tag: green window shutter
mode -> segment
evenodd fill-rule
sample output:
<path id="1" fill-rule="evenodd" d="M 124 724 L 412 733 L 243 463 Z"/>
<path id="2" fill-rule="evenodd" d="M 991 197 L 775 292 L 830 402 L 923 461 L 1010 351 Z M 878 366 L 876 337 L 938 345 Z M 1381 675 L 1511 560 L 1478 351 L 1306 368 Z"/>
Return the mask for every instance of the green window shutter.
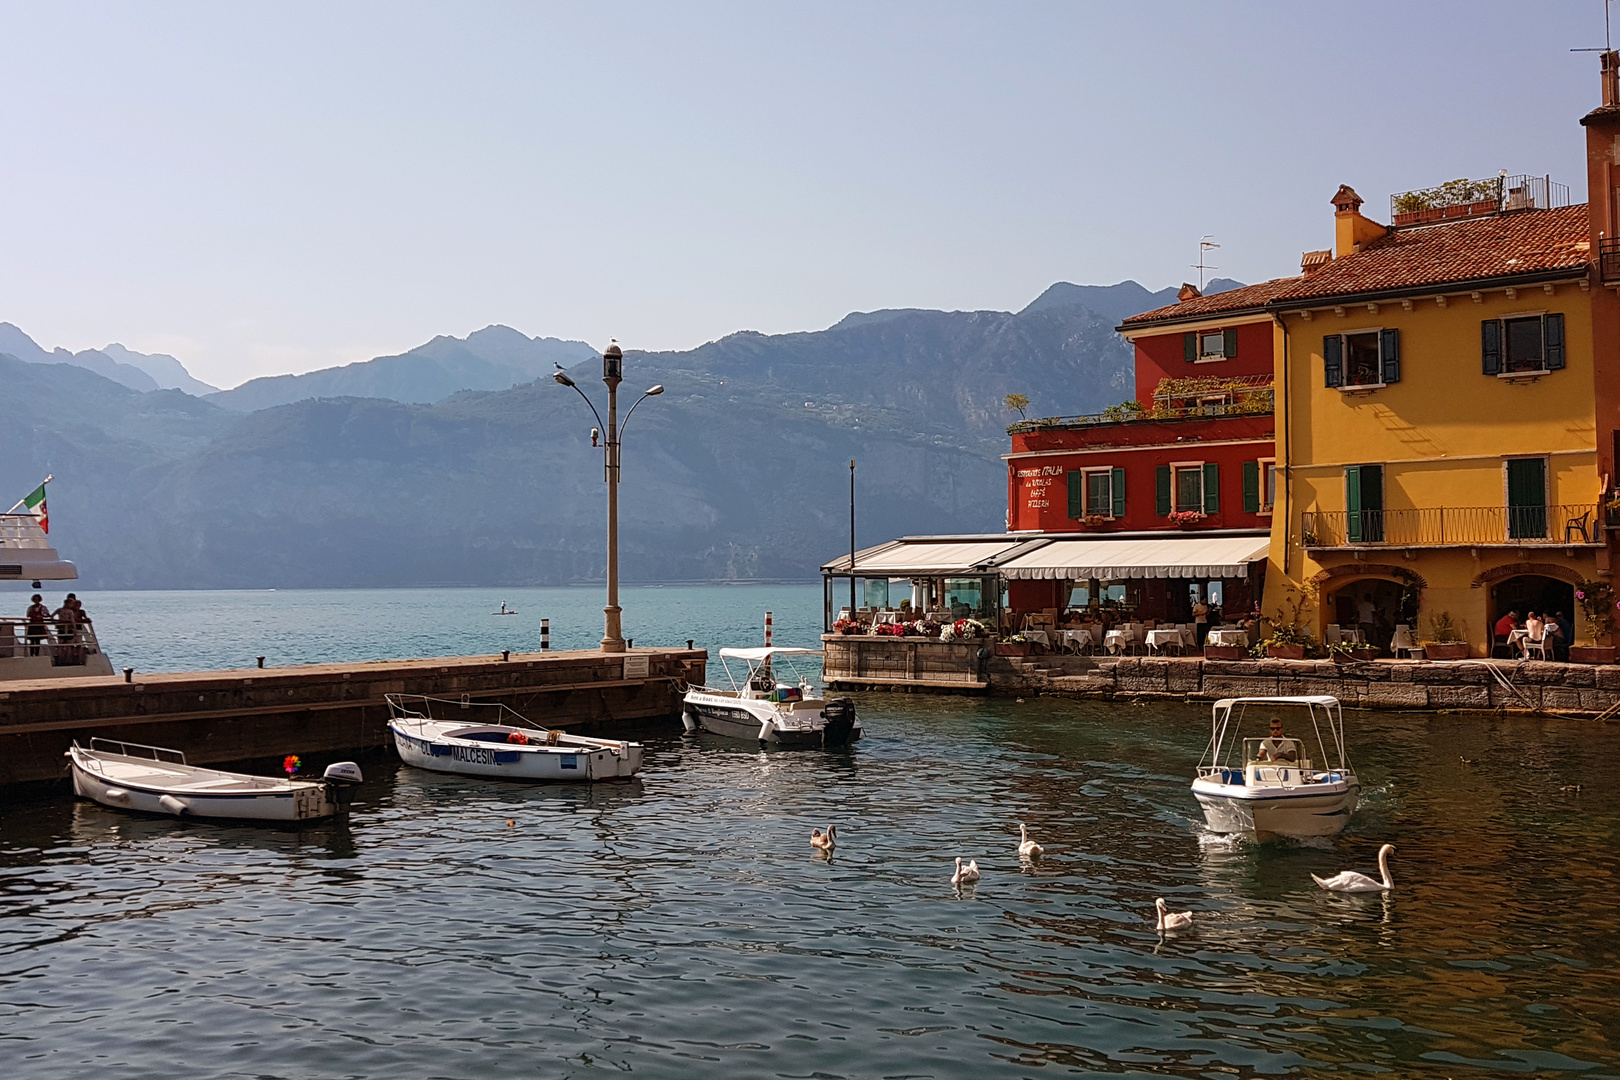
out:
<path id="1" fill-rule="evenodd" d="M 1387 384 L 1398 383 L 1401 377 L 1400 350 L 1400 337 L 1398 329 L 1385 329 L 1380 332 L 1380 353 L 1382 382 Z"/>
<path id="2" fill-rule="evenodd" d="M 1354 466 L 1345 468 L 1345 481 L 1348 541 L 1352 543 L 1358 543 L 1362 541 L 1361 488 L 1360 466 Z"/>
<path id="3" fill-rule="evenodd" d="M 1243 461 L 1242 466 L 1242 483 L 1243 509 L 1245 513 L 1255 514 L 1259 512 L 1260 504 L 1260 469 L 1258 461 Z"/>
<path id="4" fill-rule="evenodd" d="M 1482 372 L 1488 376 L 1498 375 L 1502 368 L 1502 329 L 1500 321 L 1495 319 L 1482 321 Z"/>
<path id="5" fill-rule="evenodd" d="M 1343 338 L 1338 334 L 1324 336 L 1322 353 L 1324 361 L 1325 385 L 1330 388 L 1343 386 Z"/>
<path id="6" fill-rule="evenodd" d="M 1184 334 L 1184 360 L 1189 363 L 1193 363 L 1197 360 L 1198 350 L 1197 334 L 1193 332 L 1188 332 Z"/>
<path id="7" fill-rule="evenodd" d="M 1227 358 L 1235 358 L 1237 354 L 1237 328 L 1228 328 L 1223 331 L 1223 355 Z"/>
<path id="8" fill-rule="evenodd" d="M 1172 509 L 1171 486 L 1171 470 L 1169 465 L 1159 465 L 1156 470 L 1156 511 L 1159 516 L 1168 516 Z"/>
<path id="9" fill-rule="evenodd" d="M 1560 312 L 1543 316 L 1543 341 L 1545 366 L 1548 371 L 1563 369 L 1565 365 L 1564 318 Z"/>
<path id="10" fill-rule="evenodd" d="M 1509 537 L 1515 539 L 1541 539 L 1547 536 L 1546 484 L 1546 463 L 1544 459 L 1509 459 L 1507 466 Z"/>
<path id="11" fill-rule="evenodd" d="M 1214 514 L 1220 511 L 1219 487 L 1219 465 L 1213 461 L 1203 464 L 1203 511 L 1207 514 Z"/>
<path id="12" fill-rule="evenodd" d="M 1122 518 L 1125 513 L 1126 488 L 1125 483 L 1125 469 L 1121 467 L 1113 467 L 1111 474 L 1112 513 L 1115 518 Z"/>
<path id="13" fill-rule="evenodd" d="M 1072 469 L 1067 472 L 1068 496 L 1068 518 L 1073 519 L 1079 519 L 1085 515 L 1084 473 L 1077 469 Z"/>

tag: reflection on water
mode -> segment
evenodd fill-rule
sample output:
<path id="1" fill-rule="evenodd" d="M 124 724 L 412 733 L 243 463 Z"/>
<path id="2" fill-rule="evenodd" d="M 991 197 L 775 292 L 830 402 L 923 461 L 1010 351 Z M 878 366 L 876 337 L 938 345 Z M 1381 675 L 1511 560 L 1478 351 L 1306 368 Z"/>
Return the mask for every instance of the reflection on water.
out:
<path id="1" fill-rule="evenodd" d="M 1338 1075 L 1371 1069 L 1407 1077 L 1550 1073 L 1620 1077 L 1616 801 L 1607 779 L 1620 767 L 1620 742 L 1590 726 L 1486 718 L 1348 714 L 1353 758 L 1367 788 L 1363 807 L 1337 842 L 1257 847 L 1205 834 L 1188 785 L 1208 727 L 1204 708 L 1053 702 L 1015 703 L 871 696 L 860 702 L 870 735 L 854 752 L 767 752 L 709 737 L 653 737 L 642 781 L 582 787 L 502 785 L 416 771 L 377 758 L 348 823 L 266 830 L 131 816 L 53 794 L 0 805 L 0 1022 L 17 1075 L 562 1076 L 604 1068 L 655 1076 L 1026 1076 L 1041 1068 L 1124 1076 Z M 1384 841 L 1396 843 L 1394 895 L 1325 894 L 1308 875 L 1372 869 Z M 1193 929 L 1159 935 L 1152 923 L 1155 896 L 1197 914 Z M 949 883 L 953 856 L 978 859 L 984 880 L 957 892 Z M 830 856 L 809 847 L 810 828 L 838 824 L 839 846 Z M 1017 859 L 1018 821 L 1047 849 L 1037 862 Z"/>

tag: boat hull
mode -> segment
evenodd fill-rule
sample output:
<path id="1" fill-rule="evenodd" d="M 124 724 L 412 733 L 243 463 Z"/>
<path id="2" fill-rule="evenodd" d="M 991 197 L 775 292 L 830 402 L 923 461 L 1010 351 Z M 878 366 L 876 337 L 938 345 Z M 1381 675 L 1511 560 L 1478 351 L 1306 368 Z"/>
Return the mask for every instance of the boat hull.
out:
<path id="1" fill-rule="evenodd" d="M 851 745 L 862 737 L 864 730 L 857 719 L 828 720 L 816 712 L 801 710 L 784 713 L 767 701 L 706 694 L 694 691 L 687 695 L 684 702 L 685 711 L 694 719 L 699 729 L 719 736 L 785 748 L 825 748 Z"/>
<path id="2" fill-rule="evenodd" d="M 255 777 L 270 786 L 264 791 L 213 793 L 180 786 L 163 786 L 108 776 L 95 770 L 94 762 L 115 757 L 70 751 L 75 794 L 111 808 L 180 817 L 267 822 L 292 822 L 317 820 L 334 816 L 340 809 L 326 784 L 314 781 L 284 781 Z"/>
<path id="3" fill-rule="evenodd" d="M 1208 828 L 1215 833 L 1252 835 L 1259 839 L 1333 837 L 1342 832 L 1359 800 L 1360 785 L 1352 779 L 1326 784 L 1303 785 L 1287 790 L 1250 787 L 1240 784 L 1227 784 L 1201 779 L 1193 783 L 1193 793 L 1204 812 Z"/>
<path id="4" fill-rule="evenodd" d="M 505 742 L 451 737 L 438 727 L 397 721 L 389 724 L 398 754 L 407 765 L 428 770 L 459 775 L 529 782 L 587 782 L 628 779 L 641 769 L 644 749 L 637 742 L 608 745 L 524 745 Z M 522 730 L 485 728 L 493 732 Z"/>

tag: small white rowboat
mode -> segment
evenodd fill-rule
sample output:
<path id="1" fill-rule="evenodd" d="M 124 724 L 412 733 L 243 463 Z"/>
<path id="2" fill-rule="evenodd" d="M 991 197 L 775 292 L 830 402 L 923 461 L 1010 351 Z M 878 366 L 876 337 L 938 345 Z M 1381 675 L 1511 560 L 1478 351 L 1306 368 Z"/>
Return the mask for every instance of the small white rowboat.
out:
<path id="1" fill-rule="evenodd" d="M 175 816 L 254 821 L 302 821 L 319 819 L 345 813 L 362 778 L 359 767 L 350 761 L 329 765 L 320 781 L 265 777 L 190 766 L 180 751 L 97 737 L 87 749 L 75 742 L 68 752 L 76 794 L 109 807 Z"/>
<path id="2" fill-rule="evenodd" d="M 517 713 L 497 703 L 460 702 L 414 695 L 389 694 L 390 727 L 400 759 L 413 767 L 461 775 L 524 781 L 596 781 L 629 779 L 642 767 L 643 749 L 640 743 L 584 737 L 536 727 Z"/>

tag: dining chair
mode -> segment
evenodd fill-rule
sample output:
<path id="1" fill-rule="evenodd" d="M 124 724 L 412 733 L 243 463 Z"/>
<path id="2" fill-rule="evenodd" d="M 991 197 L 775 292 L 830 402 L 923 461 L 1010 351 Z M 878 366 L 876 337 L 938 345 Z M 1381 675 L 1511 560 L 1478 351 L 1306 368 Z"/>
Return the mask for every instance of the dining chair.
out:
<path id="1" fill-rule="evenodd" d="M 1547 660 L 1546 645 L 1546 640 L 1545 636 L 1539 639 L 1526 637 L 1522 643 L 1524 659 L 1529 659 L 1532 653 L 1536 654 L 1542 660 Z"/>

